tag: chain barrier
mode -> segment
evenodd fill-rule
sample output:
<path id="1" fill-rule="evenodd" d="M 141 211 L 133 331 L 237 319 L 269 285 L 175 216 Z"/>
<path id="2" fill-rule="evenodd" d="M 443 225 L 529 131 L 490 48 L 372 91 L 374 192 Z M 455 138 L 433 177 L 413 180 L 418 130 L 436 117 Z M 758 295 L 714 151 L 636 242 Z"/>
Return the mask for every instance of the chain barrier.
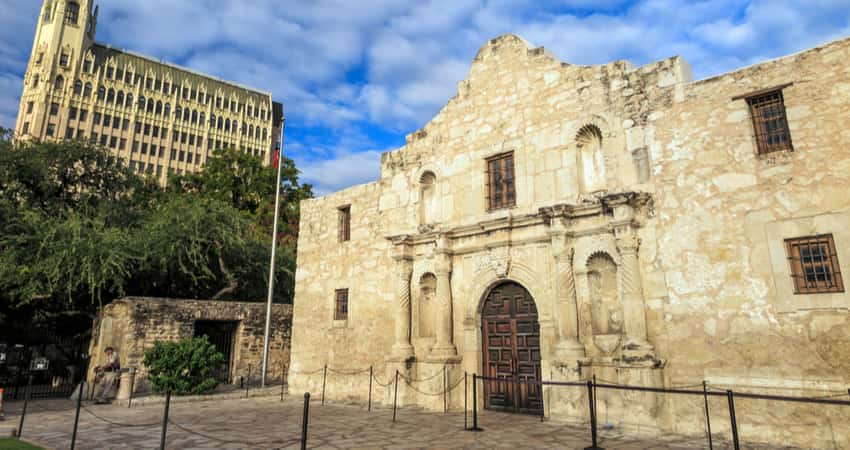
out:
<path id="1" fill-rule="evenodd" d="M 363 370 L 353 370 L 349 371 L 343 370 L 338 370 L 328 367 L 328 371 L 331 373 L 349 376 L 359 375 L 362 374 L 370 372 L 370 368 L 367 368 Z"/>
<path id="2" fill-rule="evenodd" d="M 428 396 L 441 396 L 447 394 L 451 392 L 456 388 L 464 381 L 465 377 L 461 377 L 458 381 L 448 387 L 448 389 L 444 389 L 440 392 L 434 393 L 425 392 L 415 387 L 406 377 L 402 377 L 407 385 L 408 386 L 417 393 Z"/>
<path id="3" fill-rule="evenodd" d="M 290 373 L 301 375 L 310 376 L 320 373 L 326 368 L 322 367 L 315 371 L 309 372 L 303 372 L 292 370 L 290 370 Z"/>
<path id="4" fill-rule="evenodd" d="M 286 441 L 282 440 L 250 441 L 228 440 L 214 437 L 208 434 L 193 430 L 176 422 L 172 419 L 169 419 L 168 422 L 184 432 L 204 438 L 216 442 L 226 444 L 234 444 L 254 446 L 273 444 L 281 444 L 280 447 L 285 447 L 300 442 L 301 438 Z"/>
<path id="5" fill-rule="evenodd" d="M 389 380 L 385 383 L 381 383 L 377 376 L 373 374 L 372 378 L 373 378 L 376 383 L 377 384 L 382 387 L 388 387 L 392 385 L 394 381 L 390 380 Z"/>
<path id="6" fill-rule="evenodd" d="M 415 379 L 411 378 L 409 381 L 412 383 L 426 382 L 434 379 L 443 374 L 443 370 L 441 367 L 440 371 L 439 371 L 432 376 L 426 377 L 428 378 L 419 379 Z M 443 368 L 447 367 L 444 364 Z"/>
<path id="7" fill-rule="evenodd" d="M 129 427 L 140 428 L 156 426 L 161 425 L 162 422 L 159 420 L 155 422 L 148 424 L 131 424 L 114 421 L 105 418 L 93 412 L 88 408 L 84 406 L 81 406 L 81 409 L 97 419 L 108 424 L 116 426 L 125 427 Z"/>

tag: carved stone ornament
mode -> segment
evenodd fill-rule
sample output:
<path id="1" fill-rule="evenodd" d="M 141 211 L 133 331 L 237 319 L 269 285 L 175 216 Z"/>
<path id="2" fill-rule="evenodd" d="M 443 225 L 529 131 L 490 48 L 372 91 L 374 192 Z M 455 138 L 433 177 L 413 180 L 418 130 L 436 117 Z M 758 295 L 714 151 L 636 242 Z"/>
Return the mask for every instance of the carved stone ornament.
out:
<path id="1" fill-rule="evenodd" d="M 477 267 L 478 270 L 483 270 L 492 269 L 498 278 L 506 278 L 510 272 L 511 258 L 509 248 L 503 248 L 490 249 L 487 254 L 481 256 L 478 262 Z"/>

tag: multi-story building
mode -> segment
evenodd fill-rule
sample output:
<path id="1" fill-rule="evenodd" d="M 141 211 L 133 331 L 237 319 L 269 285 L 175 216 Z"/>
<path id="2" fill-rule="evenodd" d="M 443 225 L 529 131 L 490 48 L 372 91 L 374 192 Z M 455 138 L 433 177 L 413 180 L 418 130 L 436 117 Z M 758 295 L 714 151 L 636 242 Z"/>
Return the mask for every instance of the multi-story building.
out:
<path id="1" fill-rule="evenodd" d="M 280 138 L 283 115 L 283 104 L 274 102 L 270 93 L 222 80 L 148 57 L 95 42 L 98 12 L 93 0 L 44 0 L 37 26 L 30 60 L 25 78 L 15 133 L 17 139 L 84 139 L 110 149 L 133 170 L 153 176 L 165 184 L 169 173 L 193 172 L 202 168 L 214 149 L 235 148 L 262 158 L 267 163 L 271 162 L 274 145 Z"/>

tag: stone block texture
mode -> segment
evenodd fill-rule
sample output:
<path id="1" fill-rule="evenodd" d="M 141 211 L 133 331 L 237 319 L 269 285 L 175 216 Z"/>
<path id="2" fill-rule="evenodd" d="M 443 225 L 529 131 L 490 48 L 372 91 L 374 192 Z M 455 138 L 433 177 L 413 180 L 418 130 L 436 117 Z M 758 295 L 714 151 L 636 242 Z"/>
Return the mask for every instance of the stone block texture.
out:
<path id="1" fill-rule="evenodd" d="M 466 372 L 513 378 L 574 381 L 594 377 L 616 383 L 662 387 L 691 386 L 797 396 L 846 394 L 850 373 L 850 295 L 846 292 L 796 294 L 785 239 L 831 235 L 834 241 L 834 272 L 850 273 L 850 130 L 850 40 L 838 40 L 810 50 L 695 82 L 685 61 L 676 57 L 635 68 L 622 60 L 599 66 L 571 66 L 511 34 L 484 44 L 456 94 L 426 126 L 408 136 L 405 147 L 383 154 L 379 181 L 303 202 L 296 279 L 290 386 L 296 391 L 320 391 L 324 366 L 352 373 L 372 367 L 380 384 L 400 373 L 399 402 L 442 410 L 441 386 L 443 366 L 450 385 Z M 742 440 L 815 447 L 847 446 L 850 409 L 741 399 L 736 406 Z M 705 432 L 702 398 L 601 390 L 597 401 L 601 422 L 615 427 L 699 435 Z M 552 388 L 500 399 L 497 386 L 484 387 L 482 406 L 526 408 L 556 418 L 586 420 L 587 403 L 582 389 Z M 792 146 L 776 152 L 761 153 L 749 101 L 764 90 L 780 90 Z M 329 398 L 364 400 L 368 394 L 368 375 L 330 372 L 325 391 Z M 711 400 L 712 428 L 717 435 L 730 436 L 726 400 Z M 493 209 L 493 183 L 515 192 L 511 206 Z M 511 152 L 513 168 L 493 179 L 490 159 Z M 350 207 L 350 241 L 339 240 L 340 207 Z M 334 292 L 348 288 L 347 316 L 339 320 Z M 392 402 L 392 388 L 374 384 L 376 401 Z M 454 389 L 448 399 L 449 409 L 463 408 L 463 389 Z M 521 299 L 504 299 L 517 284 L 526 289 Z M 528 306 L 532 298 L 537 320 L 528 323 Z"/>
<path id="2" fill-rule="evenodd" d="M 128 297 L 117 300 L 102 308 L 95 320 L 90 348 L 91 368 L 101 363 L 104 349 L 111 345 L 120 355 L 122 368 L 136 368 L 134 392 L 145 392 L 149 390 L 143 358 L 145 350 L 150 348 L 158 341 L 174 341 L 195 336 L 196 321 L 230 322 L 235 324 L 230 367 L 230 380 L 237 384 L 244 379 L 248 379 L 250 365 L 250 382 L 255 385 L 259 384 L 262 359 L 266 304 L 262 303 Z M 267 381 L 276 383 L 285 382 L 290 358 L 290 340 L 292 305 L 274 304 L 272 310 L 269 362 Z"/>

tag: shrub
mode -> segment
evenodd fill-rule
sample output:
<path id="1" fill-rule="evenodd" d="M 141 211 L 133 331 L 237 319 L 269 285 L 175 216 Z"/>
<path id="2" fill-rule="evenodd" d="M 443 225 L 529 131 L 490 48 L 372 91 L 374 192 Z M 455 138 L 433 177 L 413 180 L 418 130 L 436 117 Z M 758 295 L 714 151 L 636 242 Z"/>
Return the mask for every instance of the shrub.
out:
<path id="1" fill-rule="evenodd" d="M 211 391 L 219 384 L 211 375 L 216 368 L 224 362 L 224 357 L 208 340 L 205 336 L 171 342 L 156 341 L 153 347 L 145 351 L 144 364 L 148 372 L 148 378 L 155 392 L 163 393 L 169 390 L 176 395 L 199 394 Z"/>

